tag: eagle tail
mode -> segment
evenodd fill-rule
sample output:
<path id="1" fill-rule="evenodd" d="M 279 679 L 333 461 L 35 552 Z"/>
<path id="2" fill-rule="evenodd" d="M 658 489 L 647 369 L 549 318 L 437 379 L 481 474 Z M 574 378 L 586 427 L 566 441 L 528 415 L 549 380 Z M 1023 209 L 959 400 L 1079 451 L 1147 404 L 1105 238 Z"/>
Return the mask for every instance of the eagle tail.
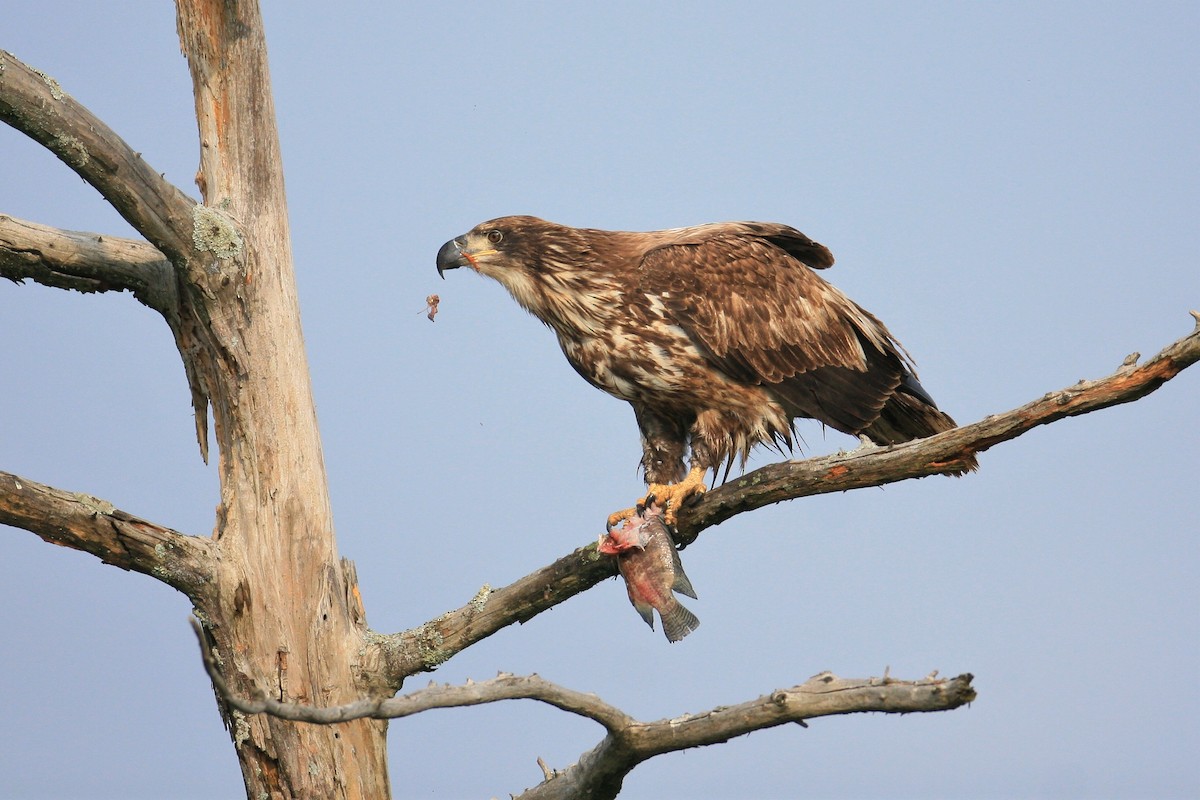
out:
<path id="1" fill-rule="evenodd" d="M 930 396 L 911 373 L 906 373 L 898 388 L 886 402 L 880 411 L 878 418 L 861 433 L 878 445 L 896 444 L 937 434 L 957 427 L 955 421 L 948 415 L 938 409 Z M 977 461 L 972 455 L 966 462 L 966 468 L 954 474 L 973 471 L 978 467 Z"/>

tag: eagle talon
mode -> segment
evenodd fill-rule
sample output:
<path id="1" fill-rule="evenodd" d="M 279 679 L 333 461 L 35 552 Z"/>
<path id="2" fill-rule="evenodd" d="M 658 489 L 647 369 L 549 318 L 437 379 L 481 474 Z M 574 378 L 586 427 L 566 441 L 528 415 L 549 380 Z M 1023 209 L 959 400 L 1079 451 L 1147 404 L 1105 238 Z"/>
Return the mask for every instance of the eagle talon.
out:
<path id="1" fill-rule="evenodd" d="M 636 508 L 629 508 L 611 513 L 606 521 L 606 532 L 609 533 L 621 523 L 634 516 L 638 513 Z"/>
<path id="2" fill-rule="evenodd" d="M 677 512 L 688 500 L 708 490 L 704 482 L 705 469 L 694 466 L 685 479 L 675 484 L 650 484 L 647 494 L 637 501 L 634 507 L 615 512 L 609 515 L 606 524 L 606 532 L 611 532 L 620 523 L 632 517 L 644 517 L 648 509 L 657 506 L 663 510 L 663 522 L 673 528 L 677 525 Z"/>

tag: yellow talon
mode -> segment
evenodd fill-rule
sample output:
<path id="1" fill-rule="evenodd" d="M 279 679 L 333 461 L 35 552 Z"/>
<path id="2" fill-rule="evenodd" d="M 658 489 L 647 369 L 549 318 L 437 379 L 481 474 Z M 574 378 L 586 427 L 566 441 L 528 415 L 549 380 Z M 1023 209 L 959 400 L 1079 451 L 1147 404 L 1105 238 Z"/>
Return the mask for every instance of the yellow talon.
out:
<path id="1" fill-rule="evenodd" d="M 636 508 L 629 508 L 614 512 L 608 516 L 606 526 L 609 531 L 615 528 L 623 521 L 630 518 L 636 514 Z"/>
<path id="2" fill-rule="evenodd" d="M 650 484 L 646 495 L 641 498 L 635 507 L 615 512 L 608 517 L 608 528 L 612 529 L 624 520 L 636 515 L 638 506 L 643 508 L 649 498 L 653 498 L 656 504 L 664 507 L 663 519 L 666 524 L 673 526 L 677 523 L 677 511 L 689 497 L 703 493 L 708 490 L 704 480 L 705 470 L 700 467 L 693 467 L 682 481 L 672 484 Z"/>

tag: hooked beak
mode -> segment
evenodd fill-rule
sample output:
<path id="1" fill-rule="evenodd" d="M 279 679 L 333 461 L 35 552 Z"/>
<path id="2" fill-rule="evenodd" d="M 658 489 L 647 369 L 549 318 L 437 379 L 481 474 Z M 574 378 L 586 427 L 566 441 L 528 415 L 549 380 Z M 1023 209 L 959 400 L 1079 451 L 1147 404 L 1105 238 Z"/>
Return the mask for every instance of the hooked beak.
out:
<path id="1" fill-rule="evenodd" d="M 438 251 L 436 265 L 439 276 L 444 279 L 444 271 L 461 267 L 474 265 L 463 249 L 463 245 L 460 239 L 456 238 L 445 243 Z"/>

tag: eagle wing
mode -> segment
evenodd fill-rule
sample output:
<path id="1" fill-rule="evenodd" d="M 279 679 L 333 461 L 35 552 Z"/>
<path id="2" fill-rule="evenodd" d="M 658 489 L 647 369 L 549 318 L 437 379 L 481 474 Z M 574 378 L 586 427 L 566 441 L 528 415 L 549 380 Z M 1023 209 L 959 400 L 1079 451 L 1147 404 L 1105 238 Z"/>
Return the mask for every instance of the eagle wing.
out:
<path id="1" fill-rule="evenodd" d="M 673 322 L 682 328 L 714 368 L 737 382 L 764 386 L 795 416 L 812 417 L 847 433 L 859 433 L 874 423 L 890 397 L 912 374 L 905 355 L 882 323 L 812 271 L 833 264 L 828 250 L 787 226 L 756 223 L 735 223 L 722 226 L 704 226 L 704 235 L 650 249 L 640 264 L 640 289 L 648 295 L 657 295 Z"/>

